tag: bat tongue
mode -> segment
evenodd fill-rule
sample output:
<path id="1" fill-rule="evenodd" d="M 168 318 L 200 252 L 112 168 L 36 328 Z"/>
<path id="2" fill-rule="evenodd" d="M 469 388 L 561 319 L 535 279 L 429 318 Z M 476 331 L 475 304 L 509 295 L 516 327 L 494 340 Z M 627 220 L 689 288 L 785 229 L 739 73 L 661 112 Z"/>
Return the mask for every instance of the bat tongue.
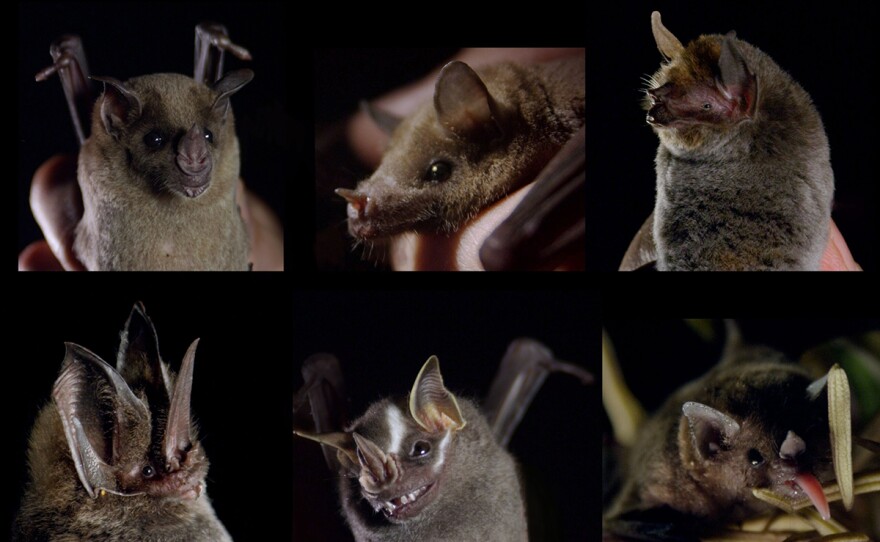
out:
<path id="1" fill-rule="evenodd" d="M 830 519 L 830 512 L 829 505 L 820 483 L 813 474 L 805 473 L 801 473 L 796 476 L 794 481 L 806 494 L 823 519 L 827 520 Z"/>

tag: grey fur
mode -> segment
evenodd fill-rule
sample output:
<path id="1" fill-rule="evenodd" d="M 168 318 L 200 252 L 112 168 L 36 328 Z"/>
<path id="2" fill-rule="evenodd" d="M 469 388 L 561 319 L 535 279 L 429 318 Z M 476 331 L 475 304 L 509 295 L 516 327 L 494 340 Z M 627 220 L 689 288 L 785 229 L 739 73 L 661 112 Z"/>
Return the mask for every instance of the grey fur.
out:
<path id="1" fill-rule="evenodd" d="M 828 141 L 819 115 L 808 93 L 765 53 L 734 36 L 708 35 L 697 38 L 653 75 L 653 90 L 671 81 L 687 90 L 695 88 L 694 80 L 713 85 L 710 74 L 717 74 L 719 44 L 740 55 L 757 81 L 757 102 L 753 116 L 732 122 L 711 122 L 681 127 L 654 125 L 661 142 L 656 157 L 657 188 L 653 233 L 658 251 L 657 267 L 661 270 L 817 270 L 828 238 L 834 182 Z"/>
<path id="2" fill-rule="evenodd" d="M 454 433 L 446 453 L 446 467 L 436 488 L 439 492 L 435 499 L 416 516 L 401 523 L 391 523 L 371 508 L 363 497 L 357 477 L 341 477 L 339 486 L 344 515 L 358 542 L 409 542 L 414 540 L 455 542 L 469 540 L 484 540 L 527 541 L 527 529 L 523 494 L 514 458 L 499 445 L 478 406 L 470 400 L 459 398 L 458 404 L 467 423 L 464 428 Z M 372 405 L 365 414 L 352 423 L 349 429 L 367 437 L 384 450 L 388 449 L 390 436 L 383 422 L 386 410 L 393 401 L 386 399 Z M 407 416 L 407 431 L 403 440 L 405 450 L 417 439 L 424 438 L 424 432 Z M 401 412 L 406 412 L 406 406 L 400 401 Z"/>
<path id="3" fill-rule="evenodd" d="M 227 110 L 230 80 L 239 87 L 251 79 L 245 72 L 232 72 L 216 83 L 214 90 L 183 75 L 159 74 L 134 78 L 123 84 L 129 93 L 139 99 L 143 112 L 137 116 L 135 107 L 124 120 L 109 115 L 113 109 L 103 107 L 111 99 L 110 88 L 94 107 L 92 133 L 79 154 L 78 178 L 83 197 L 84 216 L 76 229 L 74 251 L 89 270 L 248 270 L 248 239 L 236 200 L 236 187 L 239 177 L 239 148 L 231 109 Z M 210 129 L 215 140 L 207 145 L 209 156 L 209 185 L 195 197 L 188 197 L 179 183 L 183 175 L 175 161 L 179 138 L 193 126 Z M 143 137 L 158 126 L 169 139 L 159 151 L 152 151 L 144 145 Z"/>

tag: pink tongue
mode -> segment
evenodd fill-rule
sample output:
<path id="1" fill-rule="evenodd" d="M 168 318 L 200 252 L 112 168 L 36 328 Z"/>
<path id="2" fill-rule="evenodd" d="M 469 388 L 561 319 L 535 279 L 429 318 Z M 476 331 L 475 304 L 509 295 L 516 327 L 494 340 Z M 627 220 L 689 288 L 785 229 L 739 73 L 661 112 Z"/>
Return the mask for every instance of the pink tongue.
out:
<path id="1" fill-rule="evenodd" d="M 795 478 L 796 484 L 804 491 L 823 519 L 827 520 L 830 519 L 830 511 L 829 506 L 821 486 L 817 479 L 812 474 L 806 473 L 800 473 Z"/>

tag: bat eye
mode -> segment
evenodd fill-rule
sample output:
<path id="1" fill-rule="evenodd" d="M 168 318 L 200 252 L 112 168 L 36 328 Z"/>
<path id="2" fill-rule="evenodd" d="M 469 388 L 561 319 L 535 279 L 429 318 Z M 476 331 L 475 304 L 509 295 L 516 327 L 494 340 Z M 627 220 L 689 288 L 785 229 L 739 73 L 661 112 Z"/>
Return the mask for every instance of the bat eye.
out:
<path id="1" fill-rule="evenodd" d="M 432 163 L 428 168 L 425 175 L 425 180 L 433 182 L 441 182 L 446 180 L 450 177 L 452 168 L 449 163 L 441 160 L 439 160 Z"/>
<path id="2" fill-rule="evenodd" d="M 152 478 L 155 474 L 155 470 L 151 465 L 147 465 L 143 467 L 142 471 L 142 475 L 146 478 Z"/>
<path id="3" fill-rule="evenodd" d="M 712 108 L 712 107 L 711 103 L 705 103 L 702 105 L 702 109 L 705 110 L 711 110 Z"/>
<path id="4" fill-rule="evenodd" d="M 163 135 L 159 132 L 154 130 L 155 131 L 151 131 L 144 136 L 144 142 L 147 147 L 155 150 L 160 148 L 164 145 L 165 139 Z"/>
<path id="5" fill-rule="evenodd" d="M 411 454 L 411 457 L 420 457 L 424 456 L 430 452 L 431 448 L 430 443 L 423 441 L 417 441 L 413 446 Z"/>
<path id="6" fill-rule="evenodd" d="M 209 129 L 205 128 L 204 133 L 204 137 L 206 141 L 210 143 L 213 142 L 214 138 L 213 134 Z"/>
<path id="7" fill-rule="evenodd" d="M 750 449 L 748 452 L 748 459 L 750 463 L 753 467 L 758 467 L 764 463 L 764 459 L 760 452 L 755 449 Z"/>

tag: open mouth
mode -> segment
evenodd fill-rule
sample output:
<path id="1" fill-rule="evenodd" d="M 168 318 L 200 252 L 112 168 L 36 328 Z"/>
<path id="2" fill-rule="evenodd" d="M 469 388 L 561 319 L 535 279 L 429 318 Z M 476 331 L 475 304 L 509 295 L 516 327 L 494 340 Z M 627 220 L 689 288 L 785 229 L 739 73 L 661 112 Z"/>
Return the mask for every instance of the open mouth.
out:
<path id="1" fill-rule="evenodd" d="M 409 512 L 414 511 L 415 505 L 421 501 L 421 499 L 433 489 L 435 483 L 430 483 L 408 493 L 386 501 L 378 501 L 378 505 L 387 518 L 402 519 L 409 516 Z"/>

